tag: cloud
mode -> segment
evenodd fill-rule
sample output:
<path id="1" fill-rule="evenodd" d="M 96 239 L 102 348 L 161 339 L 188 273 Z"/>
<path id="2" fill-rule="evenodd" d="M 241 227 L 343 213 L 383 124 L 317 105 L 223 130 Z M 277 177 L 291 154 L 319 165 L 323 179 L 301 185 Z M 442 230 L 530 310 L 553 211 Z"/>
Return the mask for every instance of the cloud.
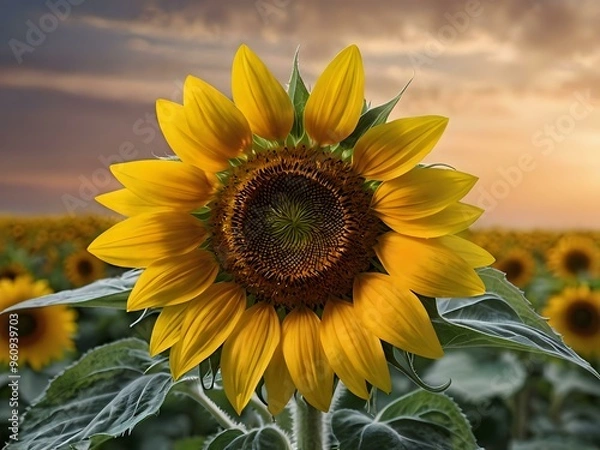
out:
<path id="1" fill-rule="evenodd" d="M 0 87 L 7 89 L 30 90 L 41 90 L 56 91 L 71 95 L 94 98 L 107 101 L 148 103 L 149 100 L 159 97 L 164 97 L 167 92 L 171 92 L 181 85 L 184 80 L 142 80 L 117 76 L 54 72 L 39 70 L 33 70 L 16 68 L 4 70 L 0 74 Z"/>
<path id="2" fill-rule="evenodd" d="M 498 169 L 515 163 L 521 154 L 540 152 L 532 143 L 532 135 L 570 111 L 574 92 L 592 89 L 592 102 L 597 105 L 595 87 L 599 85 L 600 32 L 594 20 L 600 14 L 600 4 L 594 0 L 539 1 L 531 0 L 494 1 L 490 0 L 383 0 L 366 3 L 362 0 L 283 0 L 221 1 L 107 0 L 103 2 L 85 2 L 19 66 L 5 46 L 0 52 L 0 100 L 12 108 L 0 113 L 3 130 L 2 150 L 13 154 L 0 171 L 11 192 L 18 196 L 20 185 L 33 210 L 43 205 L 31 194 L 38 182 L 39 195 L 55 205 L 49 196 L 79 190 L 82 176 L 90 178 L 95 171 L 106 166 L 97 158 L 114 156 L 123 142 L 133 142 L 141 158 L 168 151 L 154 120 L 154 99 L 161 97 L 181 101 L 181 83 L 190 72 L 229 94 L 231 62 L 235 51 L 243 41 L 252 47 L 281 81 L 287 81 L 294 52 L 300 45 L 300 69 L 307 83 L 311 86 L 331 58 L 347 44 L 356 43 L 361 48 L 366 72 L 366 97 L 375 105 L 392 98 L 414 74 L 414 80 L 391 117 L 438 113 L 451 117 L 450 127 L 428 161 L 443 161 L 479 175 L 481 187 L 488 188 L 498 179 Z M 600 169 L 595 153 L 600 139 L 596 110 L 556 144 L 558 151 L 539 161 L 539 168 L 482 220 L 485 225 L 500 221 L 572 223 L 572 199 L 558 188 L 562 167 L 569 166 L 571 195 L 591 202 L 600 192 L 596 175 Z M 13 20 L 0 17 L 0 27 L 7 37 L 25 35 L 25 20 L 36 20 L 45 12 L 43 0 L 37 0 L 36 7 L 17 8 Z M 148 144 L 133 129 L 139 120 L 157 135 Z M 540 193 L 540 187 L 549 184 L 548 194 Z M 544 207 L 560 212 L 553 217 Z M 58 191 L 45 187 L 61 185 Z M 584 210 L 579 217 L 591 218 Z"/>

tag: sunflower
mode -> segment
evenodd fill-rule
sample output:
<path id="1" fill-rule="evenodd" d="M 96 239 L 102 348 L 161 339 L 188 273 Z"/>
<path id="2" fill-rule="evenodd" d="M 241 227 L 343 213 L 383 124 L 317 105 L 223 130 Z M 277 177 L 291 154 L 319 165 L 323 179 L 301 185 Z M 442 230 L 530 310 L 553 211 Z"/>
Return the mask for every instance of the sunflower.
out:
<path id="1" fill-rule="evenodd" d="M 76 330 L 76 315 L 74 311 L 63 305 L 20 310 L 16 313 L 7 313 L 0 315 L 0 362 L 9 363 L 9 343 L 12 342 L 9 332 L 16 329 L 18 334 L 18 352 L 19 364 L 27 363 L 34 370 L 38 371 L 52 361 L 61 359 L 66 351 L 70 351 L 74 349 L 72 337 Z M 52 293 L 48 283 L 44 280 L 34 281 L 30 276 L 19 276 L 14 280 L 4 279 L 0 281 L 0 312 L 5 309 L 22 301 Z"/>
<path id="2" fill-rule="evenodd" d="M 543 315 L 549 317 L 549 324 L 563 335 L 564 341 L 576 351 L 589 357 L 600 356 L 600 292 L 591 291 L 587 286 L 567 288 L 561 293 L 549 299 L 548 303 L 543 311 Z"/>
<path id="3" fill-rule="evenodd" d="M 13 262 L 7 264 L 0 267 L 0 279 L 6 279 L 13 280 L 20 276 L 29 274 L 28 269 L 22 264 L 17 262 Z"/>
<path id="4" fill-rule="evenodd" d="M 534 258 L 530 252 L 520 248 L 513 248 L 504 253 L 503 256 L 498 259 L 494 265 L 497 269 L 505 273 L 508 281 L 519 287 L 524 287 L 528 285 L 534 275 L 536 263 Z"/>
<path id="5" fill-rule="evenodd" d="M 104 276 L 106 269 L 106 264 L 91 254 L 86 250 L 79 250 L 69 255 L 64 262 L 64 268 L 65 274 L 70 283 L 78 287 L 92 282 Z"/>
<path id="6" fill-rule="evenodd" d="M 600 275 L 600 249 L 596 241 L 589 237 L 573 235 L 568 235 L 561 238 L 554 247 L 549 250 L 547 256 L 547 262 L 548 266 L 553 273 L 559 277 L 563 278 L 570 279 L 582 276 L 594 277 Z"/>
<path id="7" fill-rule="evenodd" d="M 128 310 L 162 307 L 151 336 L 150 349 L 153 355 L 170 348 L 170 368 L 177 379 L 221 348 L 222 387 L 238 414 L 246 406 L 263 375 L 270 409 L 275 414 L 287 403 L 296 388 L 312 406 L 327 412 L 331 399 L 335 373 L 356 396 L 369 398 L 366 382 L 388 393 L 392 385 L 381 341 L 428 358 L 438 358 L 444 353 L 424 306 L 416 294 L 432 297 L 472 296 L 484 293 L 484 285 L 474 268 L 490 264 L 494 258 L 478 246 L 454 235 L 470 226 L 483 211 L 459 201 L 473 186 L 477 178 L 459 171 L 416 166 L 432 150 L 446 126 L 447 118 L 432 116 L 406 118 L 370 127 L 351 145 L 344 147 L 344 140 L 355 131 L 364 105 L 364 74 L 360 52 L 354 44 L 338 54 L 319 77 L 305 104 L 296 97 L 294 102 L 256 54 L 243 44 L 234 57 L 232 72 L 233 102 L 203 80 L 189 76 L 184 84 L 183 105 L 158 99 L 157 117 L 165 138 L 179 159 L 142 161 L 115 164 L 110 169 L 125 188 L 101 195 L 97 201 L 129 218 L 106 231 L 89 246 L 90 252 L 113 265 L 145 268 L 128 299 Z"/>

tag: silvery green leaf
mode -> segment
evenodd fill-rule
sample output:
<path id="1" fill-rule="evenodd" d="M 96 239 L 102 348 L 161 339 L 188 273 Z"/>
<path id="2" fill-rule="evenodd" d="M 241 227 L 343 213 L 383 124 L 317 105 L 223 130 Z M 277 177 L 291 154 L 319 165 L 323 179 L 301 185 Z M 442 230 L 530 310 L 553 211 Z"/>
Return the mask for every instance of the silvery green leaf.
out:
<path id="1" fill-rule="evenodd" d="M 24 301 L 12 306 L 1 313 L 18 311 L 25 309 L 56 305 L 62 305 L 94 307 L 107 307 L 121 309 L 125 309 L 128 296 L 131 291 L 141 272 L 140 270 L 131 270 L 118 277 L 109 278 L 98 280 L 90 284 L 77 289 L 67 290 Z"/>
<path id="2" fill-rule="evenodd" d="M 149 356 L 147 343 L 136 338 L 128 338 L 92 350 L 52 380 L 45 392 L 25 413 L 19 432 L 19 440 L 8 445 L 6 450 L 39 450 L 72 448 L 83 449 L 111 437 L 117 437 L 129 431 L 144 418 L 157 413 L 173 383 L 168 370 L 146 372 L 156 362 Z"/>

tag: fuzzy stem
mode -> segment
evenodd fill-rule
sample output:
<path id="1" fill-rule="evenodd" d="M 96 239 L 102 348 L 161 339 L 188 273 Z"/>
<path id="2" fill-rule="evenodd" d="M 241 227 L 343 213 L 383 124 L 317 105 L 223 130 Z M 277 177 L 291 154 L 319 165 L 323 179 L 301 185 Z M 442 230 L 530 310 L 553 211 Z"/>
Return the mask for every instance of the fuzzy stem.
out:
<path id="1" fill-rule="evenodd" d="M 238 429 L 245 432 L 246 430 L 243 424 L 238 423 L 224 411 L 211 399 L 205 393 L 200 380 L 198 380 L 189 391 L 189 395 L 201 405 L 210 413 L 220 426 L 226 429 Z"/>
<path id="2" fill-rule="evenodd" d="M 297 450 L 323 450 L 323 418 L 321 412 L 307 403 L 302 398 L 297 401 L 295 424 L 295 430 L 297 446 Z"/>
<path id="3" fill-rule="evenodd" d="M 253 394 L 249 404 L 253 407 L 256 412 L 263 422 L 263 424 L 268 424 L 274 422 L 273 417 L 266 407 L 260 400 L 256 394 Z"/>

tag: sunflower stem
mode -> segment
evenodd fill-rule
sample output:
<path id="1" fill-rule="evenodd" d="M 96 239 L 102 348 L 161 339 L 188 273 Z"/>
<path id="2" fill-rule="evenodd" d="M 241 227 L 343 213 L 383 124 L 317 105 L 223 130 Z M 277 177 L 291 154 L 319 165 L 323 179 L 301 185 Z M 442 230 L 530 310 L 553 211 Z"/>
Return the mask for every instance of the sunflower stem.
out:
<path id="1" fill-rule="evenodd" d="M 273 417 L 265 405 L 261 401 L 255 393 L 251 399 L 249 404 L 253 407 L 255 411 L 263 421 L 263 424 L 268 424 L 274 422 Z"/>
<path id="2" fill-rule="evenodd" d="M 323 420 L 322 413 L 302 399 L 298 399 L 296 408 L 295 427 L 296 441 L 298 450 L 323 450 Z"/>
<path id="3" fill-rule="evenodd" d="M 237 422 L 217 405 L 214 401 L 207 396 L 201 383 L 201 380 L 198 380 L 189 391 L 190 395 L 212 415 L 219 425 L 226 429 L 237 429 L 245 432 L 246 430 L 243 424 Z"/>

